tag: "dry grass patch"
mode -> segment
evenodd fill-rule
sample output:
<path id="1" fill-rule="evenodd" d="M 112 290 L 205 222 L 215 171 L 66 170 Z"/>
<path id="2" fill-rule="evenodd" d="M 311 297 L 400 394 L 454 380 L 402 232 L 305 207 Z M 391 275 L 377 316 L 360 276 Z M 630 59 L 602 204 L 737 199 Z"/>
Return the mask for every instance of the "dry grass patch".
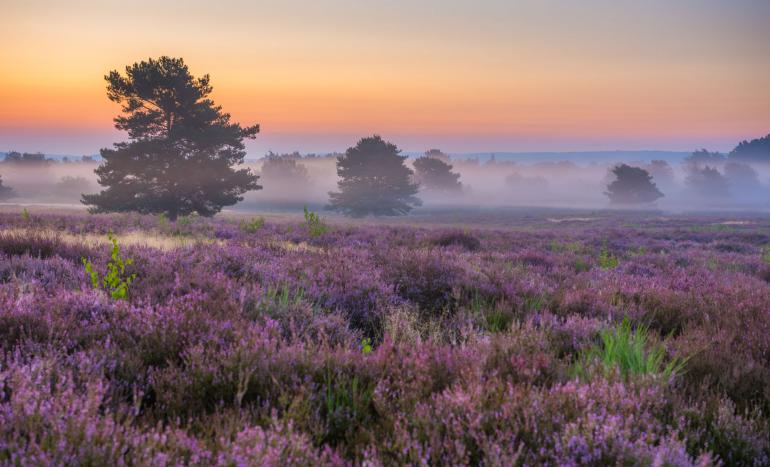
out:
<path id="1" fill-rule="evenodd" d="M 121 246 L 143 246 L 165 251 L 201 244 L 222 244 L 221 240 L 199 237 L 162 235 L 154 232 L 138 231 L 131 231 L 114 235 Z M 97 247 L 111 244 L 106 235 L 94 234 L 76 234 L 50 229 L 33 229 L 16 228 L 0 230 L 3 235 L 15 235 L 22 236 L 43 235 L 53 237 L 68 244 L 77 244 L 89 247 Z"/>

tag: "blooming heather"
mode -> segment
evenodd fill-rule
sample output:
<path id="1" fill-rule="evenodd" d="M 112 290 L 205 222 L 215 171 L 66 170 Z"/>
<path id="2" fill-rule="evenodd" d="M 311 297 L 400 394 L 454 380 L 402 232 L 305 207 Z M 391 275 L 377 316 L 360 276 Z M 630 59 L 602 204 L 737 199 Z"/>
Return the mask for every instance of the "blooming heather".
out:
<path id="1" fill-rule="evenodd" d="M 0 465 L 400 465 L 767 465 L 770 460 L 770 292 L 765 256 L 770 240 L 770 219 L 758 217 L 741 224 L 714 217 L 609 216 L 589 223 L 552 222 L 530 215 L 515 219 L 514 228 L 474 229 L 328 225 L 325 231 L 312 233 L 303 225 L 269 221 L 252 230 L 226 219 L 181 219 L 176 222 L 135 215 L 61 215 L 1 213 L 0 218 Z M 602 345 L 601 334 L 624 323 L 648 330 L 640 344 L 663 354 L 661 363 L 686 362 L 673 376 L 653 370 L 642 374 L 586 364 L 579 377 L 573 369 L 583 354 Z M 130 263 L 125 274 L 136 274 L 125 300 L 112 300 L 104 290 L 94 290 L 83 271 L 82 257 L 102 276 L 110 255 L 107 233 L 112 231 Z M 141 235 L 163 240 L 142 246 Z"/>

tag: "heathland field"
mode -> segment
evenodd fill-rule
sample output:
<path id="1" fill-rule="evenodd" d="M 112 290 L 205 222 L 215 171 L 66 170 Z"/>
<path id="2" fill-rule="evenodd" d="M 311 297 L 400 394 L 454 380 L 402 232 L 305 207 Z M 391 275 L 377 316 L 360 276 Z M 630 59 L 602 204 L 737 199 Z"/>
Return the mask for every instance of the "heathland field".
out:
<path id="1" fill-rule="evenodd" d="M 770 216 L 671 216 L 607 213 L 509 213 L 487 225 L 483 214 L 459 227 L 445 217 L 429 225 L 331 222 L 308 212 L 304 219 L 179 217 L 175 222 L 154 216 L 33 213 L 19 211 L 0 213 L 0 465 L 160 465 L 479 464 L 494 465 L 575 464 L 768 465 L 770 453 Z"/>

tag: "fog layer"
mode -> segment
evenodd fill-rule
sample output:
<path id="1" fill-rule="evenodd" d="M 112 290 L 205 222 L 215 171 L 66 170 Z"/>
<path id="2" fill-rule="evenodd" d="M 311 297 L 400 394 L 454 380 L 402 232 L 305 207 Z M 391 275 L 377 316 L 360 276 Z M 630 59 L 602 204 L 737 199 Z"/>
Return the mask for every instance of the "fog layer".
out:
<path id="1" fill-rule="evenodd" d="M 613 181 L 612 168 L 620 162 L 647 170 L 664 196 L 654 204 L 638 206 L 619 206 L 683 211 L 694 210 L 747 210 L 770 211 L 770 164 L 735 163 L 723 158 L 693 157 L 681 161 L 647 160 L 556 160 L 519 162 L 452 157 L 447 159 L 454 172 L 459 173 L 462 190 L 453 194 L 422 188 L 419 195 L 423 202 L 421 209 L 460 207 L 506 207 L 510 206 L 595 208 L 599 209 L 613 207 L 605 193 L 608 184 Z M 244 200 L 232 209 L 243 211 L 274 211 L 293 210 L 304 205 L 320 208 L 327 204 L 329 192 L 337 189 L 336 156 L 303 156 L 295 153 L 290 155 L 272 155 L 246 164 L 255 172 L 261 174 L 260 183 L 263 188 L 246 194 Z M 4 196 L 0 202 L 14 204 L 80 205 L 80 193 L 94 193 L 100 189 L 94 171 L 99 161 L 75 162 L 50 161 L 32 164 L 20 164 L 0 161 L 0 173 L 3 185 L 13 190 L 13 196 Z M 415 160 L 410 158 L 406 163 L 412 168 Z"/>

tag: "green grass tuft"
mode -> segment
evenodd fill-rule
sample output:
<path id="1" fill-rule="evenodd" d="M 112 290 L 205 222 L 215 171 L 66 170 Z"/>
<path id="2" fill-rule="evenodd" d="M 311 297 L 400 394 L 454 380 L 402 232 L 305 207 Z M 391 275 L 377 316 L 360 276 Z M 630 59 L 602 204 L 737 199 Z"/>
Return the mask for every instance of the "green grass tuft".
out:
<path id="1" fill-rule="evenodd" d="M 683 372 L 686 363 L 686 359 L 675 358 L 664 364 L 666 353 L 663 344 L 652 344 L 648 342 L 648 330 L 646 326 L 638 326 L 634 329 L 626 317 L 619 325 L 613 328 L 602 330 L 600 334 L 602 342 L 601 346 L 596 346 L 581 353 L 575 366 L 575 373 L 579 376 L 587 376 L 591 367 L 597 364 L 607 373 L 618 370 L 624 379 L 632 375 L 660 375 L 667 380 Z"/>

